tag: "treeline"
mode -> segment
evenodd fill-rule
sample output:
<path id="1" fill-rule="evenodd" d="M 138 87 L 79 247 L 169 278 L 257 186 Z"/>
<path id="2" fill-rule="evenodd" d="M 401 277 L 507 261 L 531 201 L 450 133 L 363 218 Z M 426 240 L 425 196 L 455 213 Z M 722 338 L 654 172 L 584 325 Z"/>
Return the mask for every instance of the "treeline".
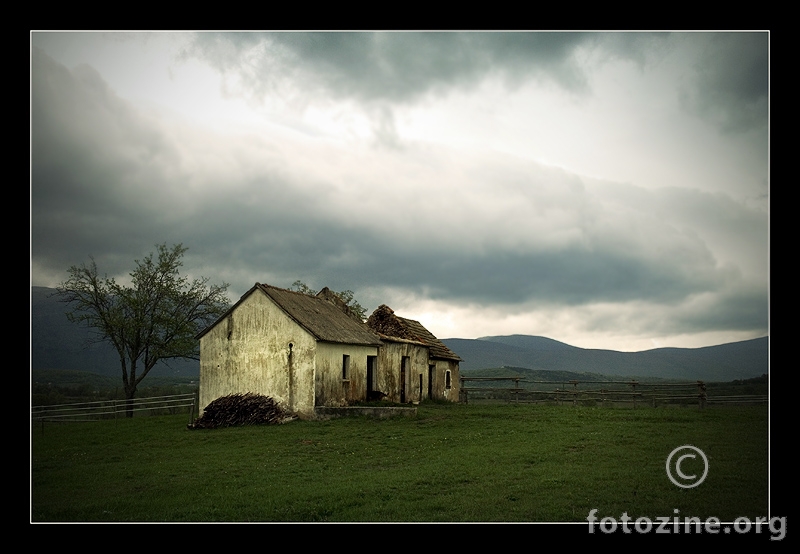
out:
<path id="1" fill-rule="evenodd" d="M 727 389 L 738 394 L 768 394 L 768 374 L 763 374 L 759 377 L 745 379 L 735 380 L 728 384 L 718 384 L 721 385 L 728 385 L 728 387 L 720 386 L 723 390 Z"/>
<path id="2" fill-rule="evenodd" d="M 663 403 L 692 405 L 697 402 L 702 392 L 709 400 L 739 397 L 741 401 L 747 401 L 747 397 L 763 397 L 768 395 L 768 375 L 725 382 L 704 382 L 704 388 L 699 388 L 697 380 L 687 380 L 621 377 L 595 374 L 582 374 L 559 371 L 537 370 L 515 367 L 505 367 L 464 372 L 461 377 L 479 377 L 485 380 L 480 382 L 467 380 L 462 385 L 470 400 L 533 401 L 578 401 L 585 405 L 593 405 L 606 399 L 616 401 L 633 401 L 632 393 L 636 392 L 638 401 L 649 401 L 655 396 Z M 519 377 L 520 381 L 510 381 L 514 377 Z M 636 388 L 631 386 L 630 382 L 637 382 Z M 499 379 L 496 381 L 488 381 L 484 379 Z"/>
<path id="3" fill-rule="evenodd" d="M 125 397 L 122 383 L 109 377 L 88 372 L 59 370 L 33 371 L 31 378 L 31 406 L 39 406 L 112 400 L 123 400 Z M 197 392 L 198 387 L 197 377 L 148 376 L 137 391 L 137 398 L 164 396 Z"/>

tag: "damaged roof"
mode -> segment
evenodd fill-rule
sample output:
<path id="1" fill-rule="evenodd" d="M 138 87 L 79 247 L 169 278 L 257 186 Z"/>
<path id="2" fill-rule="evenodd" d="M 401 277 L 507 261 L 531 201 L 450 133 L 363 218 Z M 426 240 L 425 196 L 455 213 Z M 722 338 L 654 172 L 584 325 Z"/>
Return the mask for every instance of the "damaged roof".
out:
<path id="1" fill-rule="evenodd" d="M 434 358 L 464 361 L 417 321 L 397 316 L 392 309 L 385 305 L 380 305 L 372 314 L 367 321 L 368 326 L 386 340 L 397 339 L 417 342 L 429 347 L 429 355 Z"/>
<path id="2" fill-rule="evenodd" d="M 292 319 L 311 334 L 319 341 L 348 344 L 377 346 L 381 344 L 380 337 L 365 325 L 348 316 L 340 307 L 322 297 L 310 296 L 306 294 L 276 287 L 265 284 L 256 283 L 249 291 L 245 293 L 237 303 L 216 322 L 196 337 L 199 338 L 223 319 L 248 296 L 258 290 L 265 294 Z"/>

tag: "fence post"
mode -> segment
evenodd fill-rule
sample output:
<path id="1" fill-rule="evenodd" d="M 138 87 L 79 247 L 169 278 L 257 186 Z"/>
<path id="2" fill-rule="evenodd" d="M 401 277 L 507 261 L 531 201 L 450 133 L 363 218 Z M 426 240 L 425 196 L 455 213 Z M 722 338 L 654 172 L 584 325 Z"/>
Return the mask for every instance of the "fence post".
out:
<path id="1" fill-rule="evenodd" d="M 707 396 L 706 391 L 706 387 L 703 381 L 698 381 L 697 383 L 699 390 L 699 406 L 702 410 L 706 405 Z"/>

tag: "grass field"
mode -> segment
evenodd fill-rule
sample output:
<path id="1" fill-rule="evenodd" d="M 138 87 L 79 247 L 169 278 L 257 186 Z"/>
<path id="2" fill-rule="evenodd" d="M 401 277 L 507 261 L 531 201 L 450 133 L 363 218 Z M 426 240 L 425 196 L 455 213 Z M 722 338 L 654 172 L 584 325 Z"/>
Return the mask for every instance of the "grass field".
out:
<path id="1" fill-rule="evenodd" d="M 422 403 L 416 417 L 375 420 L 360 417 L 325 421 L 297 421 L 282 425 L 188 431 L 186 414 L 82 423 L 33 425 L 31 429 L 31 522 L 241 522 L 250 521 L 429 522 L 581 522 L 593 508 L 598 516 L 661 517 L 717 517 L 724 521 L 768 515 L 768 406 L 722 407 L 617 408 L 533 405 L 450 405 Z M 702 449 L 709 461 L 708 478 L 696 488 L 677 488 L 666 476 L 666 459 L 672 450 L 687 443 Z M 689 459 L 682 468 L 686 474 L 697 469 Z"/>

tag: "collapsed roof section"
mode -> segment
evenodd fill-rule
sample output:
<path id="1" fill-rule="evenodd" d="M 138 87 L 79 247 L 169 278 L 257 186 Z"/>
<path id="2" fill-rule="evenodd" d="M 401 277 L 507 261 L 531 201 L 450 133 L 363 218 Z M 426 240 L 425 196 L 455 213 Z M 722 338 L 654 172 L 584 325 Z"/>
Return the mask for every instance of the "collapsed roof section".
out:
<path id="1" fill-rule="evenodd" d="M 461 361 L 463 360 L 452 351 L 421 324 L 417 321 L 397 316 L 391 308 L 385 305 L 380 305 L 367 320 L 367 326 L 378 334 L 383 340 L 395 340 L 416 342 L 428 346 L 431 358 Z"/>

